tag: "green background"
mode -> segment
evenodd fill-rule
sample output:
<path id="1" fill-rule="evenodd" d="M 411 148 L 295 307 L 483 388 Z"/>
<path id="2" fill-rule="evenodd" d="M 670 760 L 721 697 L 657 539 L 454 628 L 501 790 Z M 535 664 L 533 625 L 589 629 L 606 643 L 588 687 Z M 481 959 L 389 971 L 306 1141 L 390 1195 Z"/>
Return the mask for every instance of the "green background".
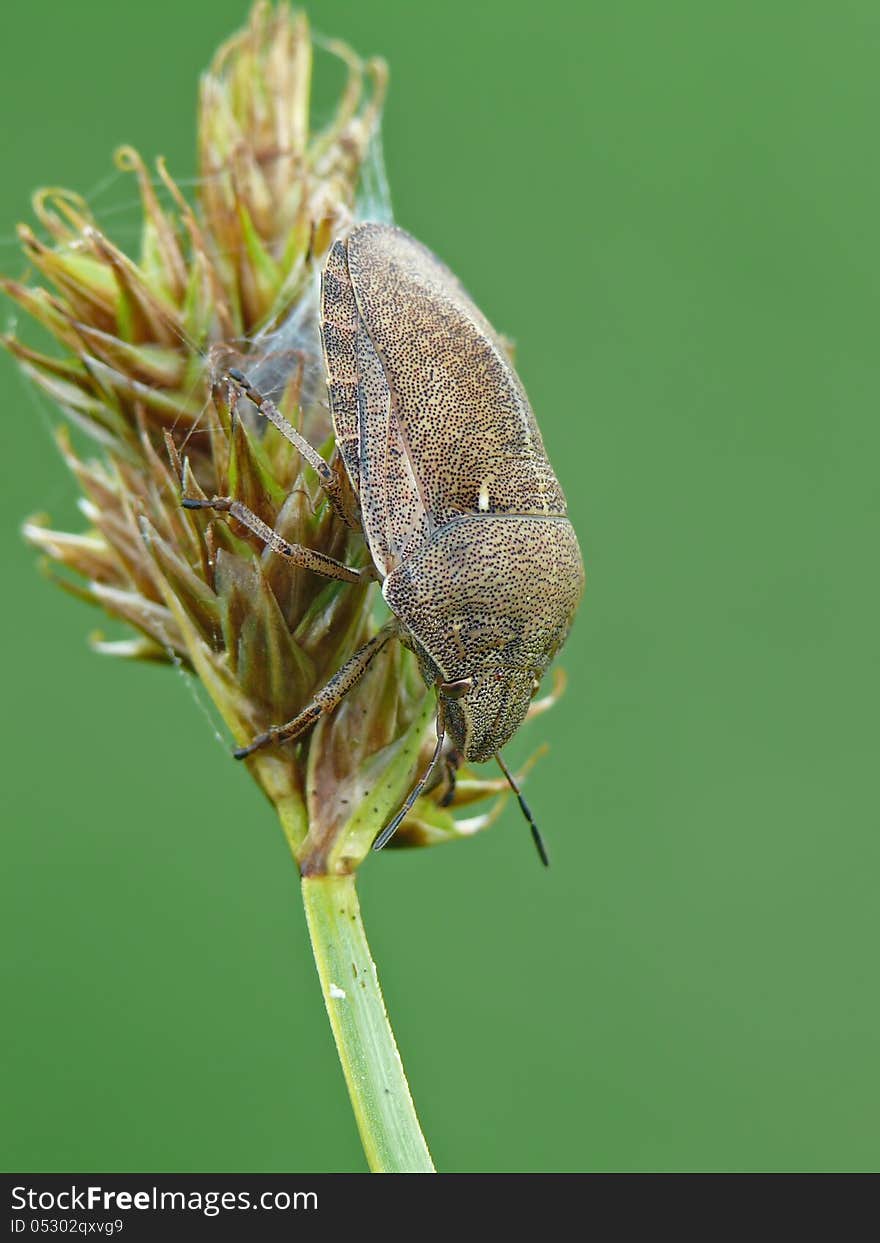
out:
<path id="1" fill-rule="evenodd" d="M 519 365 L 566 491 L 588 564 L 588 591 L 563 659 L 570 681 L 565 701 L 509 748 L 519 762 L 546 736 L 552 748 L 528 782 L 555 864 L 544 874 L 513 805 L 482 839 L 426 852 L 389 852 L 368 862 L 360 884 L 366 922 L 421 1116 L 439 1168 L 449 1170 L 877 1169 L 878 1164 L 877 817 L 880 183 L 880 9 L 875 0 L 488 4 L 340 1 L 312 6 L 314 26 L 392 64 L 384 140 L 397 218 L 451 264 L 498 326 L 517 340 Z M 89 653 L 84 637 L 101 619 L 41 581 L 17 531 L 22 516 L 46 509 L 58 525 L 75 521 L 74 488 L 50 442 L 51 413 L 3 358 L 2 492 L 4 1065 L 2 1167 L 20 1170 L 335 1170 L 364 1168 L 311 961 L 293 870 L 271 811 L 219 746 L 199 707 L 174 671 L 114 664 Z M 112 175 L 111 150 L 124 140 L 192 172 L 196 74 L 245 11 L 235 0 L 131 6 L 82 1 L 8 8 L 0 85 L 5 155 L 0 190 L 1 267 L 21 272 L 13 231 L 38 183 L 93 189 L 110 233 L 130 244 L 136 231 L 130 179 Z"/>

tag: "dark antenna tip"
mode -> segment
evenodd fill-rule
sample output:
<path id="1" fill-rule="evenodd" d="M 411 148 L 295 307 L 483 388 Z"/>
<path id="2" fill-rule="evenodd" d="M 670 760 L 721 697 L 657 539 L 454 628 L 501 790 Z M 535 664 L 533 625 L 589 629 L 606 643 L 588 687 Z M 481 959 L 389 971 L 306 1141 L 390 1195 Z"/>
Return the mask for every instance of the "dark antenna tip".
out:
<path id="1" fill-rule="evenodd" d="M 496 753 L 495 758 L 517 799 L 521 810 L 529 826 L 532 838 L 541 861 L 546 868 L 550 866 L 549 856 L 542 836 L 529 807 L 523 796 L 517 783 L 499 753 Z"/>
<path id="2" fill-rule="evenodd" d="M 549 856 L 542 835 L 534 822 L 530 820 L 530 827 L 531 835 L 540 859 L 545 868 L 549 868 L 550 864 Z M 522 806 L 522 800 L 520 802 Z"/>

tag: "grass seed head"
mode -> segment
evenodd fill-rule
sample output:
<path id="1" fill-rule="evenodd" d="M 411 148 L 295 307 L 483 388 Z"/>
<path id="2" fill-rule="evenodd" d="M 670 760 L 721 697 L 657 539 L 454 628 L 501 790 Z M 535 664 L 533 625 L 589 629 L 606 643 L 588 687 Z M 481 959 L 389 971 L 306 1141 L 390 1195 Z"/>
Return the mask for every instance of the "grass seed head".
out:
<path id="1" fill-rule="evenodd" d="M 330 123 L 315 132 L 309 119 L 313 45 L 304 15 L 258 2 L 246 27 L 221 47 L 200 83 L 198 114 L 198 183 L 191 202 L 160 158 L 151 169 L 130 146 L 116 152 L 116 164 L 138 182 L 142 222 L 138 254 L 129 256 L 112 241 L 79 194 L 54 188 L 34 194 L 37 229 L 22 224 L 18 235 L 31 272 L 23 280 L 3 279 L 4 291 L 53 338 L 59 349 L 46 354 L 10 334 L 4 344 L 63 416 L 57 443 L 80 488 L 87 529 L 79 534 L 53 530 L 42 517 L 26 522 L 23 534 L 44 554 L 54 580 L 129 628 L 127 638 L 93 641 L 97 651 L 118 657 L 182 664 L 196 673 L 238 744 L 294 716 L 376 627 L 374 587 L 333 582 L 291 566 L 233 520 L 181 507 L 181 497 L 231 496 L 243 502 L 284 538 L 357 566 L 369 564 L 364 541 L 335 515 L 299 454 L 224 377 L 229 365 L 241 367 L 309 440 L 329 455 L 333 446 L 317 335 L 316 283 L 330 243 L 354 221 L 360 175 L 378 134 L 387 75 L 382 61 L 363 62 L 341 43 L 327 45 L 344 64 L 348 78 Z M 433 708 L 409 651 L 389 643 L 339 708 L 299 741 L 252 756 L 248 767 L 277 810 L 303 870 L 347 870 L 357 865 L 431 751 Z M 461 769 L 451 802 L 447 778 L 418 800 L 393 844 L 430 844 L 472 834 L 495 818 L 500 801 L 487 813 L 457 820 L 457 809 L 502 791 L 504 783 Z"/>

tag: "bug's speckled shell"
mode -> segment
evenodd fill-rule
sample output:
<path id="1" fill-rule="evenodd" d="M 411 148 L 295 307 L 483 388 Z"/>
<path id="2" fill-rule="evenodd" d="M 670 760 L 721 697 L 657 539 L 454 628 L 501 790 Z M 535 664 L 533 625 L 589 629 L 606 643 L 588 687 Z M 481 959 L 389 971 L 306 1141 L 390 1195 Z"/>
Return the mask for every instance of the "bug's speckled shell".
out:
<path id="1" fill-rule="evenodd" d="M 523 720 L 535 686 L 568 632 L 583 586 L 582 561 L 561 488 L 550 465 L 529 401 L 496 333 L 449 270 L 423 245 L 398 228 L 365 223 L 331 248 L 322 287 L 322 332 L 332 415 L 339 451 L 360 502 L 364 531 L 389 604 L 417 654 L 428 685 L 473 678 L 470 692 L 445 704 L 447 727 L 457 747 L 469 760 L 487 759 L 502 747 Z"/>

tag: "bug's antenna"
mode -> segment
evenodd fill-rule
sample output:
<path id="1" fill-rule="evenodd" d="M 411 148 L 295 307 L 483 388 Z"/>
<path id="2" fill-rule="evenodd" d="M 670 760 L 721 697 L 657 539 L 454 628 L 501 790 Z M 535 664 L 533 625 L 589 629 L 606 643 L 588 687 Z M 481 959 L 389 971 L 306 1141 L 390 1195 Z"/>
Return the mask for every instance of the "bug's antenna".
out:
<path id="1" fill-rule="evenodd" d="M 371 847 L 375 851 L 381 850 L 390 840 L 401 824 L 426 785 L 433 773 L 440 758 L 445 738 L 445 724 L 442 703 L 438 708 L 438 712 L 436 724 L 437 734 L 437 742 L 430 762 L 425 772 L 412 790 L 403 806 L 393 819 L 379 834 Z"/>
<path id="2" fill-rule="evenodd" d="M 524 798 L 517 783 L 501 757 L 500 753 L 496 753 L 495 757 L 512 790 L 516 796 L 524 816 L 529 825 L 532 837 L 539 856 L 545 867 L 549 867 L 549 858 L 544 841 L 529 807 Z"/>

